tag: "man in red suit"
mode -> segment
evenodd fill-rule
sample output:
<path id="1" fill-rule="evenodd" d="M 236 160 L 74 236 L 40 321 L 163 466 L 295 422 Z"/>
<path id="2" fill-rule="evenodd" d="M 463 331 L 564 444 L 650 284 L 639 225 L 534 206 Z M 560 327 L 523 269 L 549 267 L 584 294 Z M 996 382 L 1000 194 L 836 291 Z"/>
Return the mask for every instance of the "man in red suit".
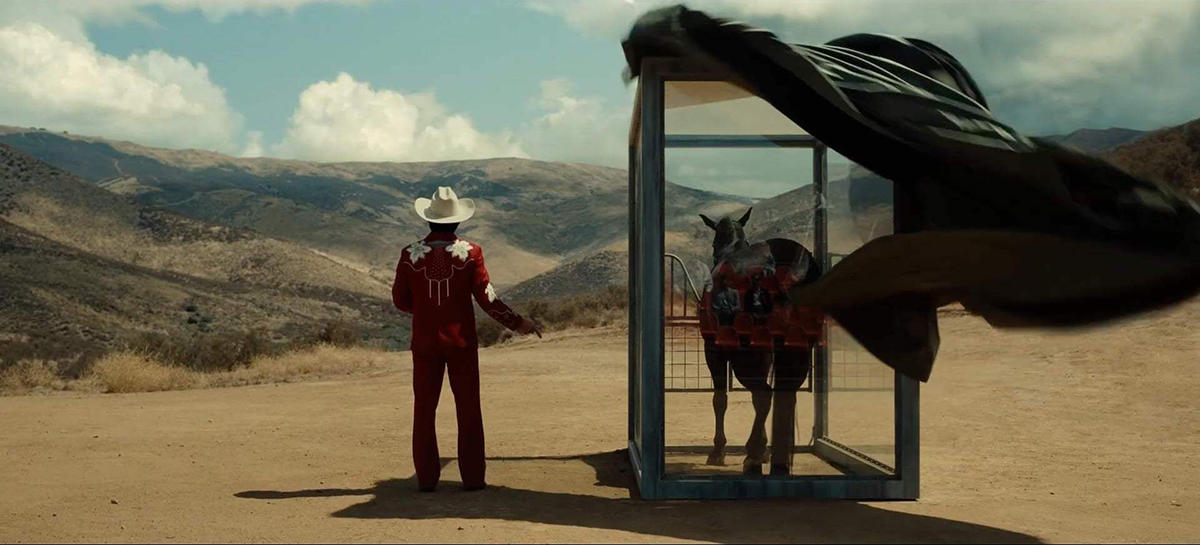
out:
<path id="1" fill-rule="evenodd" d="M 471 199 L 459 199 L 450 187 L 440 187 L 431 199 L 418 198 L 415 204 L 417 214 L 429 223 L 431 231 L 427 237 L 404 248 L 399 261 L 392 294 L 395 307 L 413 315 L 411 346 L 413 361 L 414 412 L 413 425 L 413 455 L 420 491 L 432 492 L 438 484 L 441 468 L 435 428 L 435 417 L 444 375 L 448 372 L 457 410 L 459 467 L 465 490 L 485 489 L 485 460 L 475 315 L 472 296 L 489 316 L 520 334 L 541 334 L 532 322 L 520 316 L 496 297 L 479 245 L 460 239 L 454 234 L 458 224 L 473 215 L 475 207 Z"/>

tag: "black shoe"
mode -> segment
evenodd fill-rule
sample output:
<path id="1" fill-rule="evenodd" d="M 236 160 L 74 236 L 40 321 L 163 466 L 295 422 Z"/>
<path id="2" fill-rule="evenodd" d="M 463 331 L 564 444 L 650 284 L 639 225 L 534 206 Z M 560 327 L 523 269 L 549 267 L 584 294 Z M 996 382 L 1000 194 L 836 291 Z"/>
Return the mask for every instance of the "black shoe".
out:
<path id="1" fill-rule="evenodd" d="M 436 484 L 435 486 L 421 487 L 418 488 L 418 491 L 422 493 L 431 493 L 435 491 L 436 489 Z"/>
<path id="2" fill-rule="evenodd" d="M 770 476 L 790 476 L 790 469 L 788 466 L 780 464 L 772 464 L 770 468 Z"/>
<path id="3" fill-rule="evenodd" d="M 464 486 L 463 490 L 469 492 L 483 490 L 487 488 L 487 483 L 480 483 L 482 484 L 468 486 Z"/>

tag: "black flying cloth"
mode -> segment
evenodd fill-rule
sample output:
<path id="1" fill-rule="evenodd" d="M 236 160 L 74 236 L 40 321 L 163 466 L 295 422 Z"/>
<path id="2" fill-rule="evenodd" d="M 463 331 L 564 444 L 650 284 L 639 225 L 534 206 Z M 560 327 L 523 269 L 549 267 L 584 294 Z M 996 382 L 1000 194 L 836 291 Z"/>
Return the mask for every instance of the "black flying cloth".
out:
<path id="1" fill-rule="evenodd" d="M 935 308 L 958 301 L 996 327 L 1068 327 L 1095 324 L 1178 302 L 1200 291 L 1200 207 L 1160 184 L 1136 177 L 1098 158 L 1036 138 L 1026 138 L 993 117 L 973 78 L 952 55 L 925 41 L 868 34 L 850 35 L 822 45 L 785 44 L 773 34 L 678 6 L 645 13 L 634 25 L 623 45 L 631 76 L 638 76 L 642 58 L 681 57 L 718 65 L 828 147 L 894 183 L 896 234 L 874 239 L 844 259 L 814 283 L 795 288 L 790 295 L 795 304 L 822 307 L 879 360 L 909 376 L 927 381 L 939 345 Z"/>

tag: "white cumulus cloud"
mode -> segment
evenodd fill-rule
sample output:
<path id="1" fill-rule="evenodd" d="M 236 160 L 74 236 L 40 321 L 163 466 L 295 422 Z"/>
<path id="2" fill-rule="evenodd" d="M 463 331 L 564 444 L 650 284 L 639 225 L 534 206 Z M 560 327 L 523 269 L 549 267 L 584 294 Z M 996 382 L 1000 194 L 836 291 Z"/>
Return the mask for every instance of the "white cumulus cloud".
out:
<path id="1" fill-rule="evenodd" d="M 0 5 L 0 18 L 11 21 L 22 20 L 31 20 L 43 23 L 51 21 L 80 23 L 86 21 L 119 22 L 128 20 L 151 21 L 141 10 L 148 7 L 157 7 L 176 12 L 199 11 L 212 21 L 220 20 L 229 15 L 244 13 L 266 14 L 275 11 L 293 11 L 304 6 L 314 4 L 335 4 L 366 5 L 375 0 L 4 0 Z"/>
<path id="2" fill-rule="evenodd" d="M 374 0 L 67 0 L 73 3 L 90 7 L 109 10 L 120 9 L 134 9 L 151 5 L 161 6 L 169 10 L 182 11 L 199 10 L 212 20 L 219 20 L 229 15 L 249 12 L 262 14 L 277 10 L 292 11 L 304 6 L 314 4 L 336 4 L 365 5 Z"/>
<path id="3" fill-rule="evenodd" d="M 248 131 L 246 137 L 246 142 L 239 155 L 242 157 L 252 158 L 264 156 L 263 135 L 262 131 Z"/>
<path id="4" fill-rule="evenodd" d="M 206 66 L 156 50 L 121 58 L 98 52 L 91 44 L 72 41 L 37 23 L 26 22 L 0 27 L 0 104 L 0 118 L 6 124 L 33 125 L 173 147 L 196 147 L 228 152 L 236 150 L 242 118 L 228 106 L 223 89 L 210 81 Z"/>
<path id="5" fill-rule="evenodd" d="M 331 3 L 363 5 L 374 0 L 1 0 L 0 7 L 0 122 L 5 124 L 42 127 L 133 141 L 147 145 L 180 148 L 199 148 L 251 156 L 263 154 L 262 134 L 254 130 L 243 134 L 243 117 L 227 103 L 224 88 L 211 80 L 206 66 L 183 57 L 156 50 L 121 58 L 98 51 L 86 35 L 85 24 L 133 21 L 151 25 L 155 24 L 142 8 L 157 7 L 177 12 L 197 10 L 214 22 L 232 14 L 291 11 L 309 4 Z"/>
<path id="6" fill-rule="evenodd" d="M 512 133 L 485 134 L 477 129 L 466 116 L 448 113 L 432 93 L 402 93 L 386 89 L 376 89 L 342 72 L 332 81 L 316 82 L 302 92 L 284 138 L 274 149 L 276 155 L 322 161 L 428 161 L 527 156 Z"/>
<path id="7" fill-rule="evenodd" d="M 541 81 L 540 93 L 534 101 L 541 114 L 521 131 L 522 144 L 537 159 L 590 163 L 622 168 L 627 165 L 627 141 L 632 103 L 613 105 L 598 97 L 581 96 L 573 91 L 571 82 L 562 78 Z"/>

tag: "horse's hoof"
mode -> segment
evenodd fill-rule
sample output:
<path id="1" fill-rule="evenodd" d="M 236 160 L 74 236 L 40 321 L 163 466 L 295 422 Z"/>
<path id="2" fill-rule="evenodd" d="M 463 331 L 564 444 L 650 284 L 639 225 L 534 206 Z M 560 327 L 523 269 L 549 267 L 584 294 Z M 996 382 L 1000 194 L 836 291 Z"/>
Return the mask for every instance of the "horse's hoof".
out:
<path id="1" fill-rule="evenodd" d="M 743 474 L 749 476 L 762 476 L 762 462 L 758 460 L 752 460 L 748 459 L 743 462 Z"/>
<path id="2" fill-rule="evenodd" d="M 725 456 L 723 452 L 714 452 L 709 455 L 707 460 L 706 465 L 715 466 L 725 466 Z"/>

